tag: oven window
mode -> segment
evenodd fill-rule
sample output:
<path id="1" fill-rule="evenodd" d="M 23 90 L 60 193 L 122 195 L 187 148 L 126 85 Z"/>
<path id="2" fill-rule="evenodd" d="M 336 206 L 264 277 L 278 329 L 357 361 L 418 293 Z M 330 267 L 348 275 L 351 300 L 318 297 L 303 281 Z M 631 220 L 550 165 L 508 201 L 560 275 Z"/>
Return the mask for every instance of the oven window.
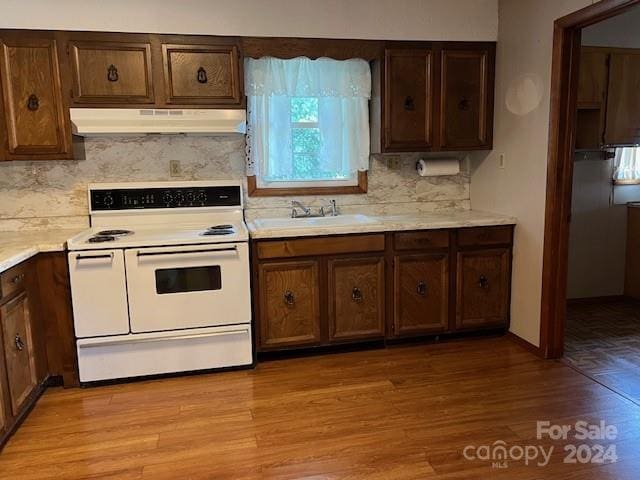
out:
<path id="1" fill-rule="evenodd" d="M 217 290 L 221 290 L 221 271 L 220 266 L 208 266 L 204 267 L 195 267 L 164 269 L 160 269 L 155 271 L 156 281 L 156 290 L 158 294 L 171 294 L 175 293 Z"/>

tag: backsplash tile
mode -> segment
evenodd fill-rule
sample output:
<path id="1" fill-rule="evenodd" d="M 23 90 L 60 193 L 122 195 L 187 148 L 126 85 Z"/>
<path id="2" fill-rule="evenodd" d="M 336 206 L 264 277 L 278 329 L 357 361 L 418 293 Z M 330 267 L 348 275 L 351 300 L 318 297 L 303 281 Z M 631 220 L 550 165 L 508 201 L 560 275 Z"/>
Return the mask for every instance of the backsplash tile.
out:
<path id="1" fill-rule="evenodd" d="M 0 230 L 55 228 L 74 228 L 88 223 L 87 184 L 93 182 L 113 182 L 245 179 L 244 156 L 244 137 L 148 136 L 144 137 L 97 137 L 85 139 L 86 160 L 75 161 L 8 162 L 0 164 Z M 369 193 L 365 195 L 349 195 L 325 197 L 315 196 L 303 198 L 304 203 L 316 208 L 334 198 L 343 213 L 390 214 L 469 208 L 469 178 L 464 173 L 456 176 L 423 178 L 415 174 L 414 165 L 420 154 L 402 154 L 402 167 L 397 170 L 388 170 L 381 155 L 372 155 L 369 176 Z M 248 219 L 272 216 L 285 216 L 289 214 L 291 197 L 246 197 L 246 215 Z M 180 160 L 180 176 L 171 177 L 169 171 L 170 160 Z"/>

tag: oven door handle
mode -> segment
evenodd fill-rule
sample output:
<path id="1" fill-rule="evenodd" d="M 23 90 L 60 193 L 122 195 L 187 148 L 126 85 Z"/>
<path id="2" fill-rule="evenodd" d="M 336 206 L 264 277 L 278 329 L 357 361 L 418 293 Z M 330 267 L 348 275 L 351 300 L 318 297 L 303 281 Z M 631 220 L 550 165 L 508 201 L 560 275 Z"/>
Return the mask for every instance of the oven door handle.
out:
<path id="1" fill-rule="evenodd" d="M 107 258 L 112 260 L 114 258 L 114 254 L 112 253 L 108 253 L 108 254 L 86 255 L 78 255 L 75 257 L 76 261 L 87 260 L 103 259 L 107 259 Z"/>
<path id="2" fill-rule="evenodd" d="M 136 255 L 139 257 L 154 256 L 180 255 L 185 254 L 210 253 L 214 254 L 220 252 L 237 252 L 238 250 L 237 246 L 233 246 L 233 247 L 217 249 L 205 249 L 191 250 L 179 251 L 157 252 L 151 252 L 137 251 Z"/>

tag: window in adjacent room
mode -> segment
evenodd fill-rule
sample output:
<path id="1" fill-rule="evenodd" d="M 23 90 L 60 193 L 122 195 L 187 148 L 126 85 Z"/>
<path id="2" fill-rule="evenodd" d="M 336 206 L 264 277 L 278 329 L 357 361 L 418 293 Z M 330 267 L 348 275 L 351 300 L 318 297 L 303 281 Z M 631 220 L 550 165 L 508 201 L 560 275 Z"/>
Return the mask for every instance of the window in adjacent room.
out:
<path id="1" fill-rule="evenodd" d="M 616 148 L 615 153 L 614 183 L 619 184 L 640 184 L 640 147 L 623 147 L 621 148 Z"/>
<path id="2" fill-rule="evenodd" d="M 247 171 L 250 182 L 250 192 L 262 194 L 296 194 L 301 189 L 331 189 L 335 192 L 364 192 L 363 175 L 369 169 L 369 115 L 368 104 L 371 93 L 371 75 L 367 61 L 356 59 L 341 61 L 324 58 L 314 60 L 304 57 L 287 60 L 268 57 L 246 60 L 246 88 L 248 100 Z"/>

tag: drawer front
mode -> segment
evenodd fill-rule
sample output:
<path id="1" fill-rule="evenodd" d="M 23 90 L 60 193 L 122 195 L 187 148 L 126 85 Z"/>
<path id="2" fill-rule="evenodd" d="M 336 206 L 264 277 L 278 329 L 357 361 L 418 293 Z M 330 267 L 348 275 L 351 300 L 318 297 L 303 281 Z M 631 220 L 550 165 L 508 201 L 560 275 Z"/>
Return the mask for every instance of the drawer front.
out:
<path id="1" fill-rule="evenodd" d="M 354 259 L 333 259 L 328 262 L 329 280 L 329 336 L 331 341 L 353 340 L 384 336 L 384 259 L 379 257 Z"/>
<path id="2" fill-rule="evenodd" d="M 17 292 L 24 291 L 27 279 L 27 266 L 26 262 L 24 262 L 0 274 L 0 302 L 1 302 L 9 298 Z"/>
<path id="3" fill-rule="evenodd" d="M 14 415 L 18 415 L 22 408 L 24 403 L 36 386 L 37 382 L 28 300 L 26 294 L 21 294 L 0 308 L 0 319 L 2 326 L 4 352 L 12 410 Z"/>
<path id="4" fill-rule="evenodd" d="M 394 284 L 395 288 L 394 335 L 400 335 L 441 332 L 448 329 L 449 307 L 449 267 L 448 254 L 433 254 L 429 255 L 407 255 L 395 257 Z"/>
<path id="5" fill-rule="evenodd" d="M 458 235 L 458 242 L 460 247 L 469 247 L 493 245 L 510 245 L 512 242 L 512 238 L 513 226 L 498 226 L 496 227 L 489 227 L 467 228 L 460 229 Z"/>
<path id="6" fill-rule="evenodd" d="M 506 326 L 508 319 L 510 279 L 510 249 L 505 248 L 487 250 L 458 252 L 457 273 L 457 304 L 456 325 L 458 329 L 463 329 L 487 326 Z"/>
<path id="7" fill-rule="evenodd" d="M 229 105 L 241 103 L 238 58 L 238 48 L 233 46 L 175 45 L 164 44 L 163 49 L 167 103 L 216 104 L 225 104 Z"/>
<path id="8" fill-rule="evenodd" d="M 320 342 L 319 286 L 318 264 L 315 260 L 295 262 L 271 263 L 259 265 L 259 312 L 260 349 L 266 349 L 284 346 L 313 345 Z"/>
<path id="9" fill-rule="evenodd" d="M 302 239 L 264 241 L 259 241 L 257 245 L 258 258 L 264 259 L 320 255 L 384 251 L 385 243 L 384 234 L 377 234 L 375 235 L 370 235 L 334 237 L 318 237 Z"/>
<path id="10" fill-rule="evenodd" d="M 81 103 L 121 104 L 131 103 L 140 104 L 153 103 L 154 99 L 152 82 L 151 63 L 151 48 L 149 43 L 71 42 L 74 89 L 74 102 Z"/>
<path id="11" fill-rule="evenodd" d="M 395 233 L 394 238 L 394 246 L 396 250 L 410 250 L 433 249 L 449 248 L 449 231 L 445 230 L 434 230 L 432 231 L 408 232 Z"/>

